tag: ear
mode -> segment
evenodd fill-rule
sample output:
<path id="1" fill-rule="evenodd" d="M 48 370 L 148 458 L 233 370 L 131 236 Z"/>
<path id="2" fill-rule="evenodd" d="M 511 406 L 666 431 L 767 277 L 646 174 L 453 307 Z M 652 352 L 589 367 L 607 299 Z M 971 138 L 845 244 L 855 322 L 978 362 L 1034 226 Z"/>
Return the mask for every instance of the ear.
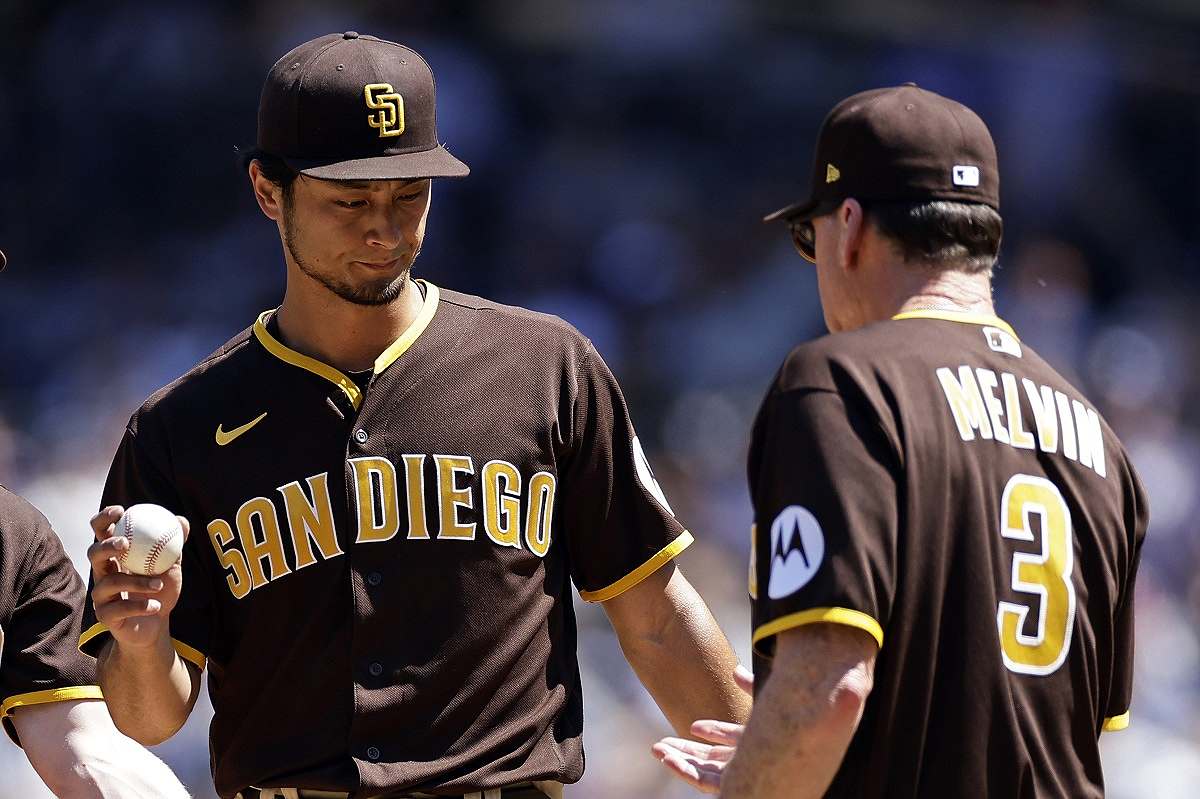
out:
<path id="1" fill-rule="evenodd" d="M 842 269 L 850 271 L 858 268 L 860 255 L 866 230 L 865 213 L 861 205 L 854 198 L 847 198 L 835 212 L 839 230 L 838 261 Z"/>
<path id="2" fill-rule="evenodd" d="M 252 160 L 248 168 L 248 174 L 257 203 L 264 214 L 270 219 L 277 222 L 283 219 L 284 213 L 282 188 L 268 179 L 263 172 L 261 165 L 258 160 Z"/>

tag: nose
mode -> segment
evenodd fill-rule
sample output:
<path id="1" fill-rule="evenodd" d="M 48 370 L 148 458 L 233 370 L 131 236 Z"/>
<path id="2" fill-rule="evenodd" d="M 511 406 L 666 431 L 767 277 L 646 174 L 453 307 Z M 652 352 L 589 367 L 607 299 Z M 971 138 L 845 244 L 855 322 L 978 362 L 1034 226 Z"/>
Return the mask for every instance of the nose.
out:
<path id="1" fill-rule="evenodd" d="M 399 248 L 409 236 L 406 228 L 409 227 L 408 221 L 403 213 L 393 208 L 382 208 L 372 217 L 367 234 L 367 243 L 371 246 L 377 247 L 391 251 Z"/>

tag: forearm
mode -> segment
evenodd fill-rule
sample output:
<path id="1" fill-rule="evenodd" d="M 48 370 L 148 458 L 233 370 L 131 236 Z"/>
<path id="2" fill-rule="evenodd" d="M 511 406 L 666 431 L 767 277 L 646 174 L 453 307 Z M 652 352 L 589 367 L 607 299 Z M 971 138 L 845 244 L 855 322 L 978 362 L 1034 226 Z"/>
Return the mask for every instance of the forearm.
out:
<path id="1" fill-rule="evenodd" d="M 124 736 L 114 737 L 101 741 L 90 735 L 85 740 L 69 744 L 75 750 L 74 754 L 83 764 L 80 768 L 80 792 L 63 794 L 63 796 L 92 796 L 153 799 L 186 798 L 189 794 L 164 762 L 134 741 Z"/>
<path id="2" fill-rule="evenodd" d="M 823 796 L 837 772 L 859 722 L 872 682 L 872 660 L 858 660 L 853 651 L 858 642 L 836 648 L 825 646 L 831 639 L 852 637 L 858 632 L 824 624 L 802 630 L 809 647 L 807 654 L 778 661 L 756 699 L 754 712 L 722 781 L 721 796 L 727 799 L 800 799 Z"/>
<path id="3" fill-rule="evenodd" d="M 642 625 L 615 624 L 624 654 L 641 681 L 678 733 L 686 736 L 694 719 L 718 719 L 743 723 L 750 714 L 750 698 L 734 683 L 733 676 L 738 660 L 705 603 L 679 572 L 675 572 L 662 593 L 665 611 L 655 615 L 650 607 L 645 611 L 655 623 Z"/>
<path id="4" fill-rule="evenodd" d="M 102 649 L 97 664 L 99 682 L 114 722 L 121 731 L 143 745 L 154 745 L 167 740 L 184 724 L 193 705 L 199 677 L 192 674 L 187 663 L 176 652 L 168 636 L 162 636 L 147 648 L 122 647 L 111 641 Z"/>
<path id="5" fill-rule="evenodd" d="M 13 719 L 29 762 L 56 796 L 72 799 L 98 799 L 112 797 L 127 799 L 181 799 L 188 794 L 169 768 L 150 752 L 116 730 L 104 703 L 96 699 L 53 703 L 17 709 Z"/>

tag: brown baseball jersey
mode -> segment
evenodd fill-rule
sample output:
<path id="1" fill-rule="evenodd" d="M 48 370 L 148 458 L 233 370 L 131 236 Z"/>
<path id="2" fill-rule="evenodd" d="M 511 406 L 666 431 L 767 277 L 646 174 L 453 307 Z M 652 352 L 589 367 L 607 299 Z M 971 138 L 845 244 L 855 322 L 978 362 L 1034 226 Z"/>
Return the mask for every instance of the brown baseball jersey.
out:
<path id="1" fill-rule="evenodd" d="M 828 794 L 837 797 L 1100 797 L 1104 790 L 1097 736 L 1128 723 L 1133 657 L 1133 587 L 1148 512 L 1144 493 L 1120 442 L 1092 405 L 997 318 L 915 311 L 853 332 L 824 337 L 793 350 L 764 401 L 755 426 L 748 470 L 756 515 L 751 583 L 756 671 L 768 676 L 776 634 L 803 624 L 829 622 L 860 628 L 881 645 L 864 714 Z"/>
<path id="2" fill-rule="evenodd" d="M 188 517 L 193 527 L 183 553 L 184 593 L 170 619 L 180 655 L 210 672 L 212 766 L 217 792 L 225 798 L 246 787 L 294 787 L 345 791 L 364 796 L 409 789 L 458 794 L 537 780 L 576 782 L 583 772 L 581 695 L 571 581 L 590 602 L 612 599 L 675 557 L 692 539 L 676 521 L 647 464 L 616 381 L 588 340 L 556 318 L 422 284 L 425 304 L 418 318 L 365 375 L 350 376 L 286 347 L 270 312 L 180 379 L 155 394 L 132 417 L 107 481 L 104 503 L 156 502 Z M 80 646 L 94 653 L 108 633 L 88 615 Z"/>
<path id="3" fill-rule="evenodd" d="M 65 553 L 59 539 L 44 516 L 23 499 L 0 486 L 0 630 L 0 718 L 8 735 L 19 744 L 10 715 L 17 708 L 61 701 L 103 698 L 95 682 L 94 661 L 78 652 L 76 644 L 84 599 L 84 584 Z"/>

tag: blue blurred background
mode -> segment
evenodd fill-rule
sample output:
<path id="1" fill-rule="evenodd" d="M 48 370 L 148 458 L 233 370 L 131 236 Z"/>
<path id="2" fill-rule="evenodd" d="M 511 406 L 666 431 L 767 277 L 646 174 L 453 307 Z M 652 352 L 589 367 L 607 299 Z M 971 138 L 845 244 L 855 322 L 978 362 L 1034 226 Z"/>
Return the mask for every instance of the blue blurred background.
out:
<path id="1" fill-rule="evenodd" d="M 429 59 L 438 78 L 440 135 L 473 169 L 468 180 L 437 182 L 420 273 L 438 284 L 559 314 L 591 336 L 623 383 L 651 460 L 675 508 L 701 542 L 681 559 L 745 660 L 749 636 L 745 580 L 750 514 L 743 467 L 751 417 L 779 362 L 793 344 L 824 332 L 811 268 L 794 254 L 784 229 L 760 225 L 760 214 L 804 195 L 815 131 L 826 110 L 848 93 L 910 80 L 971 105 L 989 123 L 999 147 L 1006 236 L 997 280 L 998 308 L 1026 340 L 1097 402 L 1131 452 L 1151 495 L 1153 521 L 1138 583 L 1138 667 L 1132 726 L 1103 740 L 1110 796 L 1193 797 L 1200 782 L 1200 547 L 1196 519 L 1200 506 L 1200 336 L 1194 323 L 1200 274 L 1196 223 L 1200 197 L 1200 5 L 1193 0 L 1078 2 L 695 0 L 589 0 L 258 2 L 0 2 L 0 243 L 11 261 L 0 281 L 0 479 L 46 511 L 81 568 L 103 477 L 127 416 L 148 393 L 184 371 L 281 298 L 283 267 L 277 234 L 257 210 L 233 148 L 253 143 L 260 82 L 277 56 L 314 35 L 352 29 L 411 44 Z M 647 748 L 668 726 L 626 667 L 601 610 L 580 606 L 589 770 L 570 798 L 692 796 L 670 782 Z M 158 750 L 198 796 L 209 797 L 206 699 L 186 729 Z M 16 749 L 0 741 L 0 797 L 44 795 Z"/>

